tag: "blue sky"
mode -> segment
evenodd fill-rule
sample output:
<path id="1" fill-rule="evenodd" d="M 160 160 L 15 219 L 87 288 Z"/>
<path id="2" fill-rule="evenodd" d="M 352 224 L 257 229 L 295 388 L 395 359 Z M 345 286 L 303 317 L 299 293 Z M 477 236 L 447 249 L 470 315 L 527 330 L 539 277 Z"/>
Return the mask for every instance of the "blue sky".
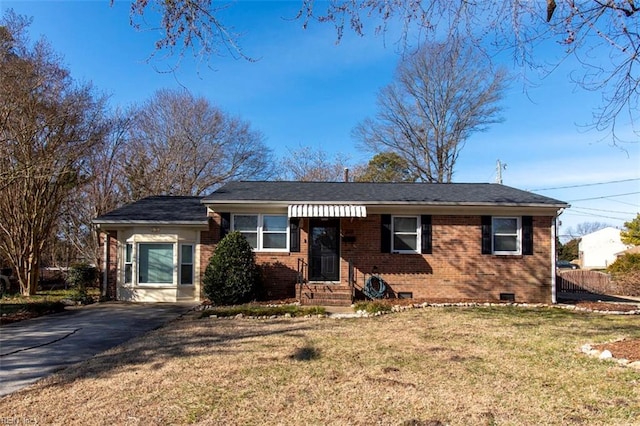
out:
<path id="1" fill-rule="evenodd" d="M 373 154 L 361 150 L 351 136 L 352 129 L 362 120 L 375 114 L 377 90 L 391 82 L 399 56 L 392 33 L 384 37 L 372 35 L 361 38 L 347 32 L 341 43 L 336 45 L 334 27 L 313 23 L 304 31 L 300 21 L 293 20 L 300 1 L 236 2 L 225 13 L 226 21 L 245 35 L 239 40 L 245 54 L 259 60 L 251 62 L 226 56 L 212 58 L 209 66 L 187 55 L 175 73 L 160 73 L 176 63 L 176 57 L 163 58 L 161 53 L 147 61 L 154 52 L 155 33 L 151 30 L 136 31 L 129 24 L 129 2 L 119 1 L 111 8 L 108 0 L 78 1 L 0 1 L 0 9 L 12 8 L 18 13 L 34 17 L 30 37 L 45 36 L 77 80 L 92 81 L 97 88 L 111 95 L 111 104 L 115 107 L 145 101 L 159 88 L 186 88 L 196 95 L 203 96 L 224 110 L 241 117 L 265 135 L 267 145 L 280 157 L 303 146 L 308 146 L 358 162 L 366 162 Z M 570 202 L 574 206 L 562 215 L 561 233 L 583 222 L 603 222 L 618 226 L 633 218 L 640 209 L 640 143 L 624 145 L 625 150 L 610 146 L 606 133 L 592 132 L 581 126 L 590 122 L 594 109 L 600 105 L 600 93 L 586 92 L 570 82 L 569 74 L 577 65 L 569 60 L 544 79 L 528 72 L 529 85 L 516 78 L 502 103 L 504 123 L 494 125 L 486 132 L 474 134 L 467 142 L 456 165 L 454 182 L 494 182 L 496 175 L 496 162 L 499 158 L 506 166 L 502 176 L 504 184 Z M 562 49 L 549 42 L 544 51 L 536 52 L 539 58 L 549 58 Z M 503 64 L 516 74 L 520 71 L 507 56 Z M 619 131 L 631 138 L 630 126 L 622 124 Z"/>

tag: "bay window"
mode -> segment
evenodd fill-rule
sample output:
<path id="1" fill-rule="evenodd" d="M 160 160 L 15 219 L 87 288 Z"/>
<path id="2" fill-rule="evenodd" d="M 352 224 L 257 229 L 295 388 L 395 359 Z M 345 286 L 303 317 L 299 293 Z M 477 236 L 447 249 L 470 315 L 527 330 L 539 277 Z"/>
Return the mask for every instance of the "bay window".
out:
<path id="1" fill-rule="evenodd" d="M 138 284 L 173 284 L 174 254 L 174 245 L 170 243 L 138 243 Z"/>
<path id="2" fill-rule="evenodd" d="M 124 283 L 132 283 L 133 277 L 133 244 L 127 243 L 125 247 L 125 278 Z"/>
<path id="3" fill-rule="evenodd" d="M 193 245 L 189 244 L 182 244 L 180 254 L 180 281 L 179 281 L 181 285 L 189 285 L 193 284 L 193 272 L 194 268 L 193 259 Z"/>
<path id="4" fill-rule="evenodd" d="M 124 284 L 136 286 L 138 285 L 161 286 L 193 285 L 195 277 L 194 266 L 195 255 L 194 253 L 195 245 L 191 243 L 179 244 L 175 242 L 140 242 L 136 243 L 126 243 L 123 248 L 124 268 L 123 272 Z"/>

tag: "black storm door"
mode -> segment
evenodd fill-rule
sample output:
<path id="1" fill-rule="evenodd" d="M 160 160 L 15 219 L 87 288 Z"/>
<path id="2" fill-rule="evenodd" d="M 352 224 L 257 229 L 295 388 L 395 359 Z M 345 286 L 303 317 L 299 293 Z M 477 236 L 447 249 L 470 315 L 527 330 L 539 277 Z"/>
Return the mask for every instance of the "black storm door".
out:
<path id="1" fill-rule="evenodd" d="M 339 281 L 340 277 L 339 269 L 340 259 L 340 242 L 339 219 L 311 219 L 310 224 L 309 261 L 310 281 Z"/>

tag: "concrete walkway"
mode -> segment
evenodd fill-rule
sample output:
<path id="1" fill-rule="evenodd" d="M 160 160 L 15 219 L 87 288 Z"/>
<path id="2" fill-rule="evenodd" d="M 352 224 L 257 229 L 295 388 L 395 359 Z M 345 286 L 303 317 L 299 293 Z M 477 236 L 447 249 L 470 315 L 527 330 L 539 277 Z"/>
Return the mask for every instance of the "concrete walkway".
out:
<path id="1" fill-rule="evenodd" d="M 14 392 L 38 380 L 75 363 L 82 361 L 119 344 L 157 328 L 187 312 L 195 305 L 191 304 L 140 304 L 113 302 L 107 302 L 79 308 L 71 308 L 61 313 L 18 322 L 0 327 L 0 396 Z"/>

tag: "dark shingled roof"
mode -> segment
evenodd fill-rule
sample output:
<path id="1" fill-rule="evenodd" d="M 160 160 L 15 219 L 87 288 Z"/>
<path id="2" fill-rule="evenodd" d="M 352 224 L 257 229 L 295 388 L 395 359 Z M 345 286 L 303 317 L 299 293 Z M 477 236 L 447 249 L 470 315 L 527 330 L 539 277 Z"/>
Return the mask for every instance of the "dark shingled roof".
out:
<path id="1" fill-rule="evenodd" d="M 233 201 L 246 202 L 254 201 L 259 202 L 322 203 L 349 203 L 378 204 L 419 203 L 441 205 L 475 204 L 480 205 L 492 204 L 499 205 L 534 205 L 554 207 L 569 207 L 565 202 L 499 184 L 479 183 L 409 183 L 311 182 L 265 181 L 255 182 L 243 181 L 228 183 L 203 199 L 203 203 L 208 204 L 224 203 Z"/>
<path id="2" fill-rule="evenodd" d="M 207 212 L 205 206 L 201 205 L 202 197 L 186 196 L 151 196 L 121 207 L 103 215 L 92 221 L 97 224 L 124 223 L 165 223 L 188 224 L 207 224 Z"/>

